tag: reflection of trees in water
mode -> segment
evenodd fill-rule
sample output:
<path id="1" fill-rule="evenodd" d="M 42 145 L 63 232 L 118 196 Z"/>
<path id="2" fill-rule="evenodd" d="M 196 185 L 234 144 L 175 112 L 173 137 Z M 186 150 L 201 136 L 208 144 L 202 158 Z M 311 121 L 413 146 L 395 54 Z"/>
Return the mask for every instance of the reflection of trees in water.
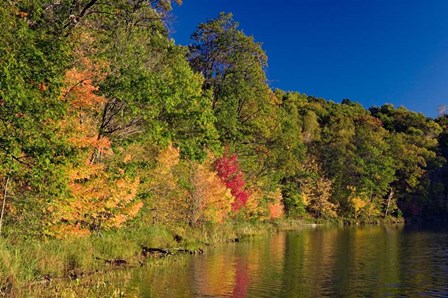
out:
<path id="1" fill-rule="evenodd" d="M 446 228 L 442 232 L 435 230 L 428 230 L 408 231 L 400 241 L 398 250 L 400 253 L 399 257 L 401 270 L 399 272 L 401 281 L 405 287 L 406 294 L 410 295 L 418 292 L 420 296 L 430 296 L 447 297 L 448 289 L 448 282 L 447 278 L 448 268 L 448 235 Z"/>
<path id="2" fill-rule="evenodd" d="M 209 250 L 206 255 L 192 258 L 193 284 L 196 288 L 195 293 L 200 296 L 221 296 L 230 295 L 236 297 L 244 297 L 251 293 L 251 290 L 255 290 L 255 294 L 263 285 L 267 285 L 275 291 L 281 288 L 281 276 L 283 275 L 284 255 L 286 240 L 286 233 L 279 233 L 262 239 L 258 238 L 250 239 L 237 244 Z"/>
<path id="3" fill-rule="evenodd" d="M 144 271 L 136 270 L 134 279 L 132 283 L 128 285 L 128 288 L 138 288 L 140 297 L 193 297 L 193 288 L 191 285 L 191 276 L 190 260 L 189 256 L 179 256 L 175 258 L 163 260 L 159 260 L 157 264 L 148 266 Z"/>
<path id="4" fill-rule="evenodd" d="M 243 257 L 236 257 L 235 268 L 236 278 L 236 282 L 232 293 L 234 297 L 246 297 L 248 291 L 249 283 L 249 267 L 247 258 Z"/>
<path id="5" fill-rule="evenodd" d="M 126 271 L 117 271 L 117 277 L 113 279 L 107 274 L 107 286 L 102 280 L 106 277 L 101 275 L 92 276 L 92 280 L 83 282 L 101 285 L 82 290 L 90 294 L 81 296 L 96 297 L 95 293 L 114 293 L 118 290 L 130 297 L 271 297 L 381 297 L 385 296 L 424 297 L 432 296 L 447 297 L 448 283 L 446 276 L 448 269 L 448 233 L 444 231 L 403 229 L 397 226 L 365 226 L 358 227 L 318 229 L 276 234 L 262 238 L 253 238 L 236 244 L 220 246 L 210 249 L 203 255 L 192 256 L 188 255 L 156 260 L 144 268 Z"/>
<path id="6" fill-rule="evenodd" d="M 276 234 L 263 238 L 255 238 L 232 245 L 226 245 L 211 249 L 204 255 L 187 258 L 183 265 L 178 264 L 154 273 L 147 274 L 144 281 L 152 290 L 143 293 L 167 293 L 175 297 L 196 296 L 225 296 L 242 297 L 249 296 L 296 297 L 345 296 L 353 297 L 399 295 L 410 296 L 427 296 L 437 290 L 441 293 L 446 293 L 448 286 L 446 275 L 448 267 L 448 233 L 408 232 L 399 227 L 365 226 L 359 227 L 318 229 Z"/>
<path id="7" fill-rule="evenodd" d="M 236 276 L 234 268 L 235 260 L 234 250 L 228 247 L 222 247 L 224 248 L 211 249 L 203 256 L 198 256 L 192 259 L 192 271 L 193 279 L 192 284 L 196 287 L 195 292 L 200 296 L 221 296 L 230 295 L 235 285 Z"/>
<path id="8" fill-rule="evenodd" d="M 281 277 L 284 273 L 284 255 L 286 240 L 286 233 L 279 233 L 263 239 L 255 239 L 248 243 L 244 243 L 245 246 L 241 253 L 235 258 L 235 267 L 237 279 L 233 294 L 234 297 L 243 297 L 248 294 L 255 296 L 259 293 L 267 291 L 273 295 L 277 296 L 280 292 L 276 292 L 281 288 Z"/>
<path id="9" fill-rule="evenodd" d="M 300 290 L 307 296 L 314 296 L 331 295 L 332 290 L 328 280 L 334 273 L 333 271 L 335 259 L 334 258 L 335 248 L 338 242 L 338 229 L 318 229 L 316 230 L 303 230 L 303 238 L 302 247 L 296 247 L 296 250 L 303 250 L 302 262 L 300 267 L 301 273 L 301 282 L 302 286 Z"/>

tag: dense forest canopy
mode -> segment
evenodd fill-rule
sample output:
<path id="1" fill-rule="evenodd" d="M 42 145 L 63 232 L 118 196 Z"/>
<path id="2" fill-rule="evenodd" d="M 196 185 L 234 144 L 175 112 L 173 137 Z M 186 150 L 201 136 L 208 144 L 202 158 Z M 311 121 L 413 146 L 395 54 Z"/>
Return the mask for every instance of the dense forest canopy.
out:
<path id="1" fill-rule="evenodd" d="M 173 4 L 181 1 L 113 0 L 26 0 L 22 1 L 3 1 L 0 5 L 0 123 L 0 176 L 2 199 L 1 232 L 10 234 L 19 231 L 26 236 L 68 237 L 85 235 L 126 225 L 160 225 L 220 223 L 229 220 L 270 220 L 282 217 L 301 218 L 347 219 L 366 222 L 401 217 L 432 219 L 444 218 L 448 211 L 448 116 L 442 115 L 436 119 L 389 104 L 368 109 L 348 99 L 338 103 L 293 92 L 270 89 L 265 72 L 268 58 L 260 43 L 240 29 L 231 14 L 223 13 L 197 27 L 189 47 L 182 47 L 169 38 L 166 21 Z"/>

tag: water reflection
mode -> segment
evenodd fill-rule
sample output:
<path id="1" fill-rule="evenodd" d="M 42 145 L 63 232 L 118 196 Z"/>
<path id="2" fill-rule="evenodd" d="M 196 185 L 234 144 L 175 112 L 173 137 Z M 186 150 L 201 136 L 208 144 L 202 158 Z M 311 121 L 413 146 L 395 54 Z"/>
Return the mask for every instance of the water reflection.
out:
<path id="1" fill-rule="evenodd" d="M 134 279 L 139 295 L 152 297 L 299 297 L 343 296 L 347 297 L 382 296 L 423 296 L 448 297 L 448 233 L 444 230 L 417 230 L 400 226 L 368 226 L 364 227 L 329 228 L 305 229 L 299 232 L 285 232 L 262 238 L 255 238 L 235 244 L 229 244 L 208 250 L 204 255 L 188 257 L 179 262 L 145 271 Z"/>

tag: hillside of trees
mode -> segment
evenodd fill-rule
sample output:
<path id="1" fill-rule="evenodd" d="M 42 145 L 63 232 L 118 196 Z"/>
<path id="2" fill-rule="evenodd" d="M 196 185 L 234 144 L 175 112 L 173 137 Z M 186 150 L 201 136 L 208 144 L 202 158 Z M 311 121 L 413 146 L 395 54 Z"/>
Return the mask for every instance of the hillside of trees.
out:
<path id="1" fill-rule="evenodd" d="M 448 116 L 443 115 L 435 119 L 389 104 L 368 109 L 347 99 L 337 103 L 291 91 L 274 90 L 268 85 L 265 71 L 268 59 L 260 43 L 240 30 L 232 15 L 224 13 L 197 26 L 188 48 L 178 45 L 169 37 L 166 22 L 174 0 L 28 0 L 18 1 L 6 0 L 0 4 L 0 148 L 1 234 L 22 234 L 28 237 L 78 237 L 130 225 L 175 225 L 181 223 L 196 226 L 233 220 L 264 221 L 287 217 L 292 218 L 345 219 L 366 222 L 398 217 L 432 219 L 444 218 L 448 211 Z"/>

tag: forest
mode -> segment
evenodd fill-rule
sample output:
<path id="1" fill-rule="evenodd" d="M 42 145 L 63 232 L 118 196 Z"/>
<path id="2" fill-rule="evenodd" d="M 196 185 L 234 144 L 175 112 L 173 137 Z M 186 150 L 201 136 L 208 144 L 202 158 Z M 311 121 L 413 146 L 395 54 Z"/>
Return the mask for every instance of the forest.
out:
<path id="1" fill-rule="evenodd" d="M 167 26 L 172 5 L 179 5 L 182 0 L 26 0 L 20 1 L 6 0 L 0 4 L 0 150 L 0 179 L 1 201 L 0 234 L 8 236 L 31 238 L 77 238 L 128 227 L 161 225 L 169 227 L 180 224 L 196 227 L 233 221 L 264 222 L 283 218 L 364 222 L 393 221 L 402 219 L 430 221 L 442 220 L 448 213 L 448 115 L 432 119 L 422 114 L 388 104 L 367 109 L 348 98 L 339 103 L 291 91 L 270 88 L 266 74 L 268 58 L 260 42 L 244 33 L 230 13 L 224 13 L 197 25 L 188 47 L 178 45 L 170 38 Z"/>

